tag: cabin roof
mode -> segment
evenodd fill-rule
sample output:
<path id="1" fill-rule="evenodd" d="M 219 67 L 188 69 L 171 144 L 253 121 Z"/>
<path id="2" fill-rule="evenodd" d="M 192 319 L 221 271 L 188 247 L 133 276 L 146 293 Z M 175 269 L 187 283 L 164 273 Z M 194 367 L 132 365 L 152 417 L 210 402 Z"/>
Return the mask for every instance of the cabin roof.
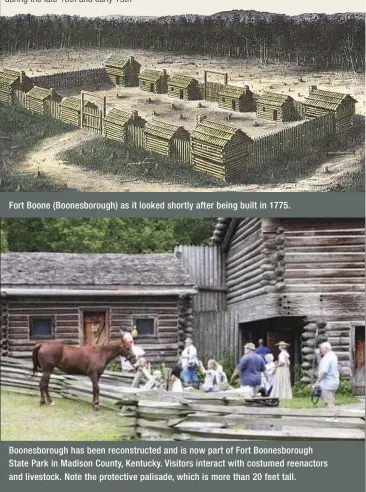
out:
<path id="1" fill-rule="evenodd" d="M 196 139 L 206 143 L 212 144 L 216 146 L 224 147 L 235 135 L 241 134 L 245 137 L 249 139 L 246 134 L 239 129 L 220 123 L 205 120 L 198 125 L 191 133 L 192 140 Z"/>
<path id="2" fill-rule="evenodd" d="M 141 67 L 141 65 L 133 58 L 135 57 L 120 55 L 121 54 L 116 54 L 110 56 L 105 63 L 106 66 L 111 66 L 119 68 L 123 68 L 127 66 L 128 64 L 133 63 Z"/>
<path id="3" fill-rule="evenodd" d="M 42 88 L 42 87 L 35 86 L 27 93 L 27 97 L 29 96 L 35 99 L 42 100 L 44 100 L 52 96 L 52 94 L 51 89 Z"/>
<path id="4" fill-rule="evenodd" d="M 155 121 L 147 123 L 145 127 L 145 133 L 154 136 L 170 140 L 172 138 L 179 132 L 180 133 L 184 132 L 189 135 L 188 131 L 182 126 L 179 126 L 164 122 L 155 120 Z"/>
<path id="5" fill-rule="evenodd" d="M 2 290 L 9 288 L 58 288 L 62 289 L 79 288 L 90 288 L 104 290 L 116 289 L 127 286 L 144 287 L 185 286 L 192 285 L 188 275 L 181 263 L 173 254 L 98 254 L 50 253 L 8 253 L 2 255 L 1 278 Z"/>
<path id="6" fill-rule="evenodd" d="M 269 92 L 265 92 L 257 98 L 257 104 L 268 104 L 272 106 L 276 106 L 281 107 L 283 104 L 294 101 L 292 97 L 284 94 L 281 94 Z"/>
<path id="7" fill-rule="evenodd" d="M 305 99 L 304 106 L 310 106 L 322 109 L 333 110 L 337 110 L 340 105 L 347 99 L 358 102 L 348 94 L 316 89 L 312 89 L 309 94 Z"/>
<path id="8" fill-rule="evenodd" d="M 144 70 L 139 76 L 139 79 L 143 80 L 147 80 L 153 82 L 157 82 L 160 78 L 164 76 L 164 74 L 162 71 L 154 70 L 146 69 L 148 70 Z"/>
<path id="9" fill-rule="evenodd" d="M 219 96 L 226 96 L 235 98 L 239 98 L 245 96 L 246 93 L 249 92 L 247 88 L 227 85 L 222 87 L 218 93 Z"/>
<path id="10" fill-rule="evenodd" d="M 72 97 L 64 98 L 61 103 L 61 106 L 67 108 L 76 110 L 80 110 L 81 100 L 80 98 L 74 96 Z M 97 105 L 89 101 L 84 101 L 83 107 L 90 107 L 97 108 Z"/>
<path id="11" fill-rule="evenodd" d="M 139 116 L 137 111 L 135 117 L 132 112 L 128 112 L 123 110 L 116 107 L 113 107 L 104 118 L 104 121 L 116 124 L 120 126 L 124 126 L 131 121 L 138 126 L 142 126 L 147 122 L 143 118 Z"/>
<path id="12" fill-rule="evenodd" d="M 20 75 L 20 74 L 15 75 L 13 74 L 8 73 L 5 71 L 0 71 L 0 83 L 4 85 L 12 86 L 18 79 Z"/>
<path id="13" fill-rule="evenodd" d="M 189 76 L 181 75 L 175 75 L 171 77 L 169 81 L 169 85 L 176 86 L 180 88 L 188 88 L 191 83 L 195 84 L 199 84 L 197 80 Z"/>

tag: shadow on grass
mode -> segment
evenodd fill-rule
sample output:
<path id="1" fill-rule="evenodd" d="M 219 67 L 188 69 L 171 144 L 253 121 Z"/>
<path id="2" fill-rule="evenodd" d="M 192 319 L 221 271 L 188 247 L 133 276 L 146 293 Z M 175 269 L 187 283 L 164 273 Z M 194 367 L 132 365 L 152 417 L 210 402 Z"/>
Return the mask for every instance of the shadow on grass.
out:
<path id="1" fill-rule="evenodd" d="M 47 138 L 63 134 L 75 130 L 75 128 L 52 118 L 34 114 L 22 108 L 0 104 L 0 190 L 4 192 L 17 191 L 62 191 L 71 190 L 64 185 L 60 185 L 48 177 L 28 172 L 22 172 L 20 164 L 25 156 L 43 140 Z"/>
<path id="2" fill-rule="evenodd" d="M 224 182 L 212 176 L 195 171 L 189 164 L 173 161 L 169 158 L 140 149 L 107 139 L 96 139 L 86 142 L 82 146 L 59 153 L 58 157 L 68 164 L 88 170 L 98 171 L 102 173 L 117 175 L 122 180 L 141 180 L 147 183 L 176 184 L 189 185 L 193 187 L 222 187 L 226 185 Z"/>

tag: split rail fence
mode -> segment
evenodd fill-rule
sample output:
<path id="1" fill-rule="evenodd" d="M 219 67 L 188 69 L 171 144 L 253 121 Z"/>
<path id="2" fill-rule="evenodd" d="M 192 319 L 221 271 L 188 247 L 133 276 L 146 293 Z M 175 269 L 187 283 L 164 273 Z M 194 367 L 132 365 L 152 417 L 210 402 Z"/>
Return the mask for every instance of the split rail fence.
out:
<path id="1" fill-rule="evenodd" d="M 146 391 L 140 388 L 132 388 L 131 383 L 134 376 L 106 371 L 100 379 L 100 402 L 102 407 L 118 411 L 121 418 L 121 439 L 135 438 L 146 440 L 276 440 L 361 440 L 365 440 L 365 413 L 360 410 L 337 410 L 336 414 L 328 410 L 318 409 L 296 409 L 273 406 L 279 402 L 272 399 L 248 400 L 238 394 L 220 393 L 211 394 L 185 392 L 177 393 L 154 391 Z M 32 377 L 30 362 L 3 357 L 1 363 L 1 389 L 39 397 L 38 387 L 40 376 Z M 51 376 L 49 389 L 52 397 L 64 398 L 91 403 L 92 384 L 87 378 L 56 373 Z"/>

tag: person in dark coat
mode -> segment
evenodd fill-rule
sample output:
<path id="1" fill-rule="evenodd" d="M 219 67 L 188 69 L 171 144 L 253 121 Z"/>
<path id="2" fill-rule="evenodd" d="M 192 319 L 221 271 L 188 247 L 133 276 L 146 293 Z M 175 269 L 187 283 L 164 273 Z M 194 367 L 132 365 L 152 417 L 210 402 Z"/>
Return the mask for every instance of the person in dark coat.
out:
<path id="1" fill-rule="evenodd" d="M 266 355 L 271 353 L 270 349 L 264 345 L 264 341 L 263 339 L 259 339 L 258 342 L 258 346 L 255 350 L 255 353 L 263 357 L 264 361 Z"/>

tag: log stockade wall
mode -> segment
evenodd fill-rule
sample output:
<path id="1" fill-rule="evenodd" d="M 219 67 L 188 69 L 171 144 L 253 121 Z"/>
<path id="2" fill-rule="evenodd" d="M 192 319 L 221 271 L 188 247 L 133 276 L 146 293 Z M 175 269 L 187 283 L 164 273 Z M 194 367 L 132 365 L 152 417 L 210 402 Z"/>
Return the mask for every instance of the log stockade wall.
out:
<path id="1" fill-rule="evenodd" d="M 100 380 L 100 406 L 120 412 L 121 420 L 121 439 L 162 440 L 270 440 L 285 439 L 289 441 L 310 440 L 365 440 L 365 415 L 364 411 L 336 410 L 337 421 L 329 422 L 329 417 L 334 417 L 334 412 L 321 409 L 290 409 L 278 407 L 278 400 L 267 398 L 261 398 L 250 400 L 232 392 L 210 394 L 185 392 L 175 393 L 131 388 L 132 375 L 105 371 Z M 32 378 L 31 362 L 21 361 L 10 358 L 1 358 L 1 389 L 38 397 L 33 404 L 38 404 L 40 374 Z M 64 398 L 91 403 L 92 385 L 88 378 L 69 375 L 54 371 L 50 379 L 50 389 L 51 397 Z"/>
<path id="2" fill-rule="evenodd" d="M 87 88 L 94 88 L 96 89 L 106 85 L 111 84 L 105 68 L 96 68 L 94 69 L 81 70 L 75 71 L 63 72 L 50 75 L 44 75 L 30 78 L 35 85 L 45 88 L 53 87 L 56 90 L 70 90 L 76 88 L 86 89 Z"/>
<path id="3" fill-rule="evenodd" d="M 298 151 L 303 153 L 307 150 L 322 145 L 326 139 L 337 133 L 339 129 L 336 117 L 332 112 L 309 120 L 303 120 L 298 124 L 264 136 L 253 139 L 247 138 L 247 143 L 241 146 L 233 145 L 233 150 L 212 159 L 212 154 L 206 155 L 195 155 L 195 143 L 187 130 L 188 139 L 179 136 L 170 143 L 165 145 L 150 145 L 151 141 L 144 129 L 130 124 L 125 137 L 120 139 L 121 142 L 161 155 L 167 156 L 175 161 L 189 164 L 197 171 L 208 174 L 230 183 L 239 183 L 245 180 L 248 172 L 252 171 L 260 177 L 262 167 L 273 166 L 273 161 L 287 154 Z M 57 90 L 91 86 L 97 88 L 104 84 L 108 83 L 108 77 L 104 69 L 85 70 L 47 75 L 33 78 L 32 82 L 44 88 L 51 87 Z M 102 108 L 93 111 L 85 110 L 83 121 L 78 123 L 84 127 L 101 135 L 106 134 Z M 3 97 L 2 102 L 19 106 L 33 112 L 41 112 L 27 99 L 27 94 L 21 91 L 16 91 L 12 97 Z M 43 110 L 43 114 L 63 121 L 63 113 L 61 109 L 61 102 L 53 101 Z M 296 106 L 298 112 L 303 118 L 303 106 L 300 102 Z M 119 141 L 114 135 L 104 137 Z M 65 117 L 64 122 L 70 123 L 70 119 Z"/>

